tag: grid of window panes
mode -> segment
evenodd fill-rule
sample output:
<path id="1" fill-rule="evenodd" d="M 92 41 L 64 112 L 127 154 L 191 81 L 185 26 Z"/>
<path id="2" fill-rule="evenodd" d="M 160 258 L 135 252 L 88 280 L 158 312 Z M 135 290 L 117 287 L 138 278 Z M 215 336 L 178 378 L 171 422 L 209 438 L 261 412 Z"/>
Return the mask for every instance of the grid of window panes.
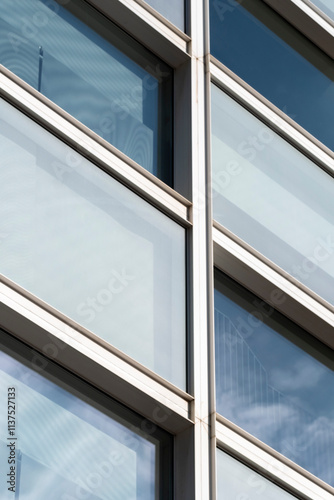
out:
<path id="1" fill-rule="evenodd" d="M 27 499 L 41 499 L 47 497 L 53 500 L 69 498 L 85 498 L 121 500 L 125 498 L 147 499 L 152 500 L 156 498 L 157 485 L 161 484 L 163 492 L 160 499 L 171 500 L 171 492 L 168 487 L 171 470 L 172 437 L 163 431 L 156 429 L 143 435 L 143 420 L 128 410 L 41 356 L 35 362 L 33 352 L 1 331 L 0 352 L 1 402 L 10 401 L 10 417 L 14 423 L 9 427 L 14 429 L 7 439 L 5 422 L 1 421 L 0 460 L 5 463 L 9 450 L 15 452 L 10 454 L 8 481 L 9 487 L 6 492 L 1 482 L 1 499 L 12 499 L 14 491 Z M 15 415 L 19 420 L 19 425 L 15 425 Z"/>
<path id="2" fill-rule="evenodd" d="M 334 324 L 334 167 L 329 164 L 334 158 L 334 61 L 287 19 L 282 17 L 264 0 L 205 0 L 178 0 L 111 1 L 109 8 L 100 0 L 2 0 L 0 11 L 0 63 L 21 90 L 88 136 L 93 144 L 111 153 L 137 176 L 135 182 L 97 159 L 81 143 L 33 110 L 31 101 L 3 92 L 0 101 L 0 273 L 4 281 L 58 318 L 78 327 L 82 334 L 120 359 L 127 366 L 108 368 L 122 380 L 125 392 L 132 383 L 137 395 L 131 402 L 111 387 L 108 396 L 89 384 L 90 374 L 79 373 L 83 380 L 49 360 L 17 326 L 0 331 L 0 404 L 4 409 L 9 393 L 20 401 L 8 418 L 12 430 L 17 408 L 19 419 L 18 434 L 8 435 L 7 414 L 0 411 L 0 462 L 10 467 L 0 484 L 0 498 L 35 500 L 167 500 L 282 499 L 327 497 L 334 487 L 334 343 L 319 341 L 317 317 L 325 310 L 328 323 Z M 214 224 L 217 231 L 285 280 L 286 290 L 292 285 L 302 291 L 303 306 L 312 308 L 315 321 L 306 327 L 291 305 L 288 317 L 283 314 L 280 298 L 276 302 L 256 284 L 258 295 L 249 290 L 241 275 L 250 271 L 237 250 L 234 267 L 215 262 L 214 280 L 209 256 L 227 250 L 222 246 L 214 253 L 212 239 L 200 246 Z M 217 68 L 284 120 L 295 125 L 307 144 L 299 148 L 294 137 L 272 125 L 263 113 L 217 77 L 205 78 L 211 67 Z M 218 426 L 224 426 L 296 474 L 296 482 L 253 455 L 225 443 Z M 209 353 L 195 353 L 195 319 L 202 308 L 195 286 L 202 288 L 210 318 L 204 318 L 201 334 Z M 195 423 L 217 413 L 217 439 L 198 437 Z M 331 2 L 311 0 L 316 9 L 333 21 L 334 11 Z M 144 396 L 153 399 L 154 423 L 144 417 Z M 104 366 L 104 360 L 86 345 L 84 357 Z M 136 373 L 144 374 L 152 382 L 152 394 L 148 395 Z M 314 495 L 298 492 L 298 482 L 319 488 Z M 211 163 L 196 159 L 204 142 Z M 204 184 L 195 188 L 199 173 L 210 180 L 209 193 Z M 189 414 L 182 416 L 174 395 L 181 399 Z M 202 392 L 194 386 L 198 373 L 204 378 Z M 311 141 L 326 157 L 320 159 L 309 147 Z M 175 207 L 178 202 L 188 214 L 183 221 Z M 168 417 L 159 417 L 162 399 Z M 143 32 L 132 29 L 136 18 Z M 198 61 L 205 61 L 203 74 L 198 69 Z M 173 65 L 172 52 L 180 57 Z M 265 279 L 275 281 L 269 271 Z"/>
<path id="3" fill-rule="evenodd" d="M 333 171 L 322 169 L 303 152 L 297 149 L 290 137 L 278 134 L 260 113 L 250 112 L 244 99 L 231 92 L 216 78 L 211 87 L 211 150 L 213 218 L 225 228 L 329 303 L 334 304 L 333 281 L 334 276 L 332 203 L 333 195 Z M 215 378 L 217 412 L 333 487 L 334 398 L 331 390 L 334 366 L 333 351 L 317 341 L 277 312 L 273 302 L 271 306 L 217 270 L 215 281 Z M 329 96 L 334 90 L 334 61 L 291 24 L 261 0 L 245 0 L 226 3 L 210 0 L 210 34 L 211 54 L 252 88 L 272 103 L 330 149 L 334 148 L 332 100 Z M 289 498 L 288 493 L 269 490 L 265 480 L 259 479 L 243 465 L 235 463 L 219 450 L 217 457 L 218 498 L 223 498 L 227 490 L 232 495 L 258 498 L 263 489 L 266 498 Z M 320 1 L 318 7 L 328 14 L 328 8 Z M 245 477 L 246 487 L 239 484 L 239 475 Z"/>

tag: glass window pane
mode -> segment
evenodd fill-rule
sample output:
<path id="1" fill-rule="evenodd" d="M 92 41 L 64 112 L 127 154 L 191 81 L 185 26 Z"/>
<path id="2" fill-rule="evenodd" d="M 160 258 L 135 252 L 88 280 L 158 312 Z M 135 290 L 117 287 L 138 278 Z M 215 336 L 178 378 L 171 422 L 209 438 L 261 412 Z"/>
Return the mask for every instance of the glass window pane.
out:
<path id="1" fill-rule="evenodd" d="M 0 272 L 126 353 L 180 387 L 185 387 L 185 230 L 173 221 L 39 126 L 6 102 L 0 101 L 0 145 L 1 151 L 0 184 L 0 233 L 5 235 L 0 245 Z"/>
<path id="2" fill-rule="evenodd" d="M 327 16 L 334 20 L 334 7 L 333 0 L 312 0 L 312 3 L 322 10 Z"/>
<path id="3" fill-rule="evenodd" d="M 217 500 L 292 500 L 296 498 L 278 486 L 263 477 L 251 469 L 220 450 L 217 450 Z"/>
<path id="4" fill-rule="evenodd" d="M 334 378 L 334 367 L 333 352 L 306 332 L 280 314 L 267 304 L 222 274 L 217 272 L 215 283 L 215 340 L 217 411 L 227 418 L 321 479 L 334 486 L 334 400 L 333 396 Z"/>
<path id="5" fill-rule="evenodd" d="M 24 80 L 145 168 L 171 185 L 172 178 L 172 70 L 160 60 L 151 54 L 85 2 L 78 0 L 68 0 L 60 5 L 53 0 L 26 0 L 19 8 L 10 0 L 3 0 L 0 9 L 0 62 Z"/>
<path id="6" fill-rule="evenodd" d="M 332 150 L 334 150 L 334 131 L 333 126 L 334 104 L 334 61 L 320 50 L 261 0 L 236 0 L 232 2 L 222 2 L 218 0 L 210 0 L 211 36 L 211 53 L 228 67 Z"/>
<path id="7" fill-rule="evenodd" d="M 1 331 L 0 366 L 0 402 L 3 410 L 0 415 L 0 458 L 3 472 L 0 479 L 0 494 L 2 500 L 22 499 L 27 500 L 68 500 L 86 499 L 95 500 L 157 500 L 170 499 L 169 483 L 171 471 L 171 437 L 151 424 L 72 376 L 35 352 L 22 346 L 15 341 L 10 341 L 3 345 L 5 333 Z M 8 424 L 7 407 L 15 419 Z M 15 346 L 21 354 L 17 354 L 11 349 Z M 165 491 L 159 495 L 159 487 L 163 486 Z M 163 465 L 166 471 L 158 469 Z"/>
<path id="8" fill-rule="evenodd" d="M 185 17 L 184 0 L 169 0 L 168 2 L 165 0 L 144 0 L 158 11 L 165 17 L 183 31 L 185 30 Z"/>
<path id="9" fill-rule="evenodd" d="M 334 182 L 333 178 L 285 141 L 245 109 L 219 89 L 212 85 L 212 150 L 213 204 L 214 218 L 257 250 L 325 299 L 334 305 Z"/>

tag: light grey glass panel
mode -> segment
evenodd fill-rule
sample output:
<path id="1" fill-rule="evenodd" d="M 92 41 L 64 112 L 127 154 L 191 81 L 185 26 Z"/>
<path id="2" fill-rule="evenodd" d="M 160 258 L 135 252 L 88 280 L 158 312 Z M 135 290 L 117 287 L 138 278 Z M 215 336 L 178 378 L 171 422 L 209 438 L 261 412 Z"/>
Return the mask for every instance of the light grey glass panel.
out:
<path id="1" fill-rule="evenodd" d="M 170 1 L 162 0 L 145 0 L 148 4 L 152 6 L 175 25 L 183 31 L 185 31 L 185 0 L 168 0 Z"/>
<path id="2" fill-rule="evenodd" d="M 334 20 L 334 5 L 333 0 L 312 0 L 312 3 L 322 10 L 327 16 Z"/>
<path id="3" fill-rule="evenodd" d="M 160 430 L 153 430 L 153 425 L 60 369 L 35 352 L 32 358 L 25 359 L 13 352 L 6 346 L 1 346 L 0 359 L 0 400 L 3 410 L 0 416 L 0 456 L 2 471 L 0 478 L 0 495 L 2 500 L 83 500 L 161 500 L 170 498 L 168 483 L 164 485 L 166 492 L 160 496 L 158 492 L 159 468 L 163 464 L 169 476 L 168 463 L 161 455 L 160 448 L 170 456 L 171 437 Z M 7 417 L 7 407 L 10 412 L 10 426 Z M 2 342 L 5 334 L 0 331 Z M 149 432 L 143 433 L 144 427 Z"/>
<path id="4" fill-rule="evenodd" d="M 306 332 L 280 314 L 267 304 L 224 275 L 217 272 L 215 283 L 215 339 L 216 391 L 217 411 L 242 428 L 315 475 L 334 486 L 334 363 L 333 351 L 322 344 Z"/>
<path id="5" fill-rule="evenodd" d="M 4 101 L 0 103 L 0 142 L 1 146 L 0 197 L 0 272 L 109 342 L 180 387 L 185 388 L 185 230 L 174 222 Z"/>
<path id="6" fill-rule="evenodd" d="M 269 259 L 328 301 L 334 305 L 334 181 L 332 177 L 294 148 L 217 87 L 212 84 L 212 189 L 214 218 Z"/>
<path id="7" fill-rule="evenodd" d="M 296 498 L 290 494 L 241 463 L 220 450 L 217 450 L 217 500 L 292 500 Z"/>
<path id="8" fill-rule="evenodd" d="M 54 0 L 28 0 L 22 3 L 19 8 L 10 0 L 2 0 L 0 11 L 0 62 L 21 78 L 149 171 L 168 183 L 172 183 L 172 72 L 169 67 L 117 27 L 85 2 L 78 0 L 70 0 L 58 3 Z"/>

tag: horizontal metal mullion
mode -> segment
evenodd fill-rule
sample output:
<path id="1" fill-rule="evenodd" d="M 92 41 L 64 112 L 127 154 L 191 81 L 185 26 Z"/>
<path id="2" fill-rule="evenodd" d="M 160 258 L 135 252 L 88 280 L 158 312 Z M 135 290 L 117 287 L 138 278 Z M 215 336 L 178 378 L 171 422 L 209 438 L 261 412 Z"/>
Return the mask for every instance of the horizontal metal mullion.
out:
<path id="1" fill-rule="evenodd" d="M 98 337 L 50 306 L 0 275 L 0 327 L 29 345 L 33 349 L 70 370 L 110 395 L 152 420 L 155 415 L 159 425 L 174 433 L 179 432 L 191 425 L 189 418 L 191 405 L 193 400 L 192 396 L 186 393 Z M 35 364 L 42 365 L 42 360 Z"/>
<path id="2" fill-rule="evenodd" d="M 333 497 L 334 489 L 316 477 L 271 448 L 247 433 L 234 424 L 217 414 L 216 431 L 217 447 L 228 452 L 262 474 L 269 479 L 296 494 L 299 499 L 301 497 L 308 500 L 331 500 Z"/>
<path id="3" fill-rule="evenodd" d="M 154 51 L 157 55 L 175 69 L 189 58 L 187 51 L 190 38 L 149 5 L 144 4 L 144 2 L 133 0 L 101 0 L 86 0 L 111 20 L 116 23 L 145 46 Z"/>
<path id="4" fill-rule="evenodd" d="M 334 21 L 331 19 L 315 5 L 307 0 L 264 0 L 267 4 L 294 26 L 321 49 L 333 59 L 334 59 L 334 45 L 333 41 L 334 33 Z"/>
<path id="5" fill-rule="evenodd" d="M 177 27 L 160 13 L 144 0 L 133 0 L 141 6 L 147 11 L 153 15 L 160 21 L 163 23 L 180 38 L 186 42 L 190 42 L 192 40 L 191 39 L 187 34 Z"/>
<path id="6" fill-rule="evenodd" d="M 29 116 L 73 147 L 78 152 L 85 156 L 118 180 L 185 227 L 190 227 L 191 203 L 157 178 L 88 128 L 10 72 L 0 65 L 0 94 L 15 105 Z"/>
<path id="7" fill-rule="evenodd" d="M 324 12 L 316 5 L 311 1 L 307 0 L 289 0 L 299 5 L 300 1 L 311 9 L 317 14 L 321 17 L 322 17 L 324 21 L 334 28 L 334 20 L 326 15 L 326 13 Z M 334 31 L 330 33 L 334 36 Z"/>
<path id="8" fill-rule="evenodd" d="M 241 240 L 219 224 L 214 221 L 213 236 L 215 265 L 220 269 L 264 300 L 330 347 L 334 350 L 334 307 L 300 283 L 291 276 Z M 280 300 L 275 302 L 273 298 L 280 293 Z"/>

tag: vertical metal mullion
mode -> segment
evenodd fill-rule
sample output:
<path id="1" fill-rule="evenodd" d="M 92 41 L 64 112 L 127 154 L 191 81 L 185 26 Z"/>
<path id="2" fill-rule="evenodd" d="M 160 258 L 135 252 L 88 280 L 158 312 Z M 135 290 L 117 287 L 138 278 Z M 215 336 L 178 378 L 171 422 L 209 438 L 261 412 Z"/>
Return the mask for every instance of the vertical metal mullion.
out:
<path id="1" fill-rule="evenodd" d="M 191 384 L 194 397 L 193 415 L 195 423 L 194 428 L 194 500 L 212 499 L 211 466 L 211 416 L 212 412 L 211 404 L 209 374 L 209 355 L 211 343 L 209 339 L 209 331 L 212 324 L 212 313 L 211 308 L 213 291 L 212 286 L 213 280 L 211 230 L 211 212 L 207 189 L 208 185 L 207 154 L 206 148 L 207 102 L 206 51 L 207 45 L 205 24 L 206 16 L 205 2 L 201 0 L 192 0 L 190 13 L 192 42 L 190 46 L 191 62 L 191 104 L 192 114 L 191 118 L 192 138 L 192 190 L 193 212 L 192 245 L 192 357 L 192 377 Z"/>
<path id="2" fill-rule="evenodd" d="M 205 132 L 206 150 L 205 154 L 206 162 L 206 178 L 207 228 L 207 253 L 208 285 L 208 340 L 209 344 L 208 363 L 208 373 L 209 379 L 208 396 L 209 412 L 211 416 L 210 457 L 209 477 L 210 485 L 210 500 L 216 500 L 217 496 L 216 465 L 216 452 L 217 448 L 216 431 L 216 372 L 215 361 L 214 302 L 214 259 L 213 236 L 213 218 L 212 195 L 211 147 L 211 85 L 210 62 L 210 0 L 204 0 L 204 42 L 205 64 L 205 119 L 206 123 Z"/>

